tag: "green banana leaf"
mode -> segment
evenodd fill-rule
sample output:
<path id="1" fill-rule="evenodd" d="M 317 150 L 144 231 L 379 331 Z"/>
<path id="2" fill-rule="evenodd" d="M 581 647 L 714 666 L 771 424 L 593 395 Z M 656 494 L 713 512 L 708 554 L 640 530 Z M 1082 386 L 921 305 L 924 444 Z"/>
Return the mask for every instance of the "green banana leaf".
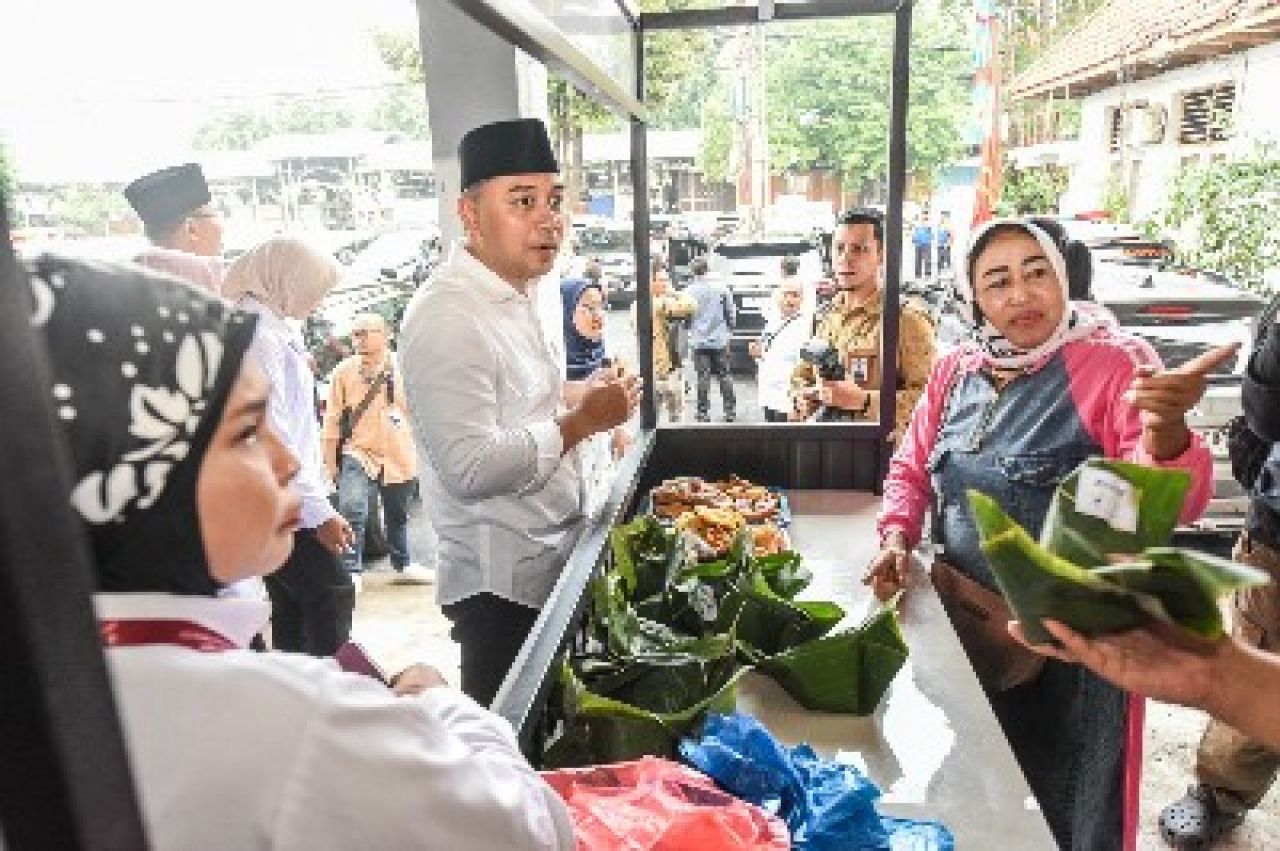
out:
<path id="1" fill-rule="evenodd" d="M 803 562 L 802 558 L 797 552 L 786 551 L 775 554 L 757 557 L 752 560 L 752 567 L 763 575 L 773 593 L 782 598 L 790 600 L 810 585 L 812 578 L 812 572 Z"/>
<path id="2" fill-rule="evenodd" d="M 1149 467 L 1128 462 L 1101 458 L 1089 458 L 1068 476 L 1056 490 L 1041 532 L 1040 542 L 1044 549 L 1076 565 L 1091 567 L 1108 564 L 1110 555 L 1138 553 L 1148 548 L 1167 546 L 1175 529 L 1190 482 L 1190 474 L 1182 469 Z M 1093 490 L 1099 497 L 1093 504 L 1092 512 L 1078 500 L 1081 481 L 1087 476 L 1100 483 Z"/>
<path id="3" fill-rule="evenodd" d="M 987 558 L 1000 589 L 1017 615 L 1027 640 L 1035 644 L 1054 642 L 1054 638 L 1043 627 L 1042 618 L 1056 619 L 1085 634 L 1094 634 L 1121 631 L 1138 625 L 1143 618 L 1134 592 L 1113 585 L 1091 572 L 1049 552 L 1003 512 L 995 501 L 983 494 L 970 490 L 967 495 L 979 529 L 982 549 Z"/>
<path id="4" fill-rule="evenodd" d="M 778 596 L 772 589 L 763 575 L 757 572 L 743 579 L 723 600 L 715 627 L 720 632 L 732 632 L 745 647 L 749 660 L 774 655 L 826 634 L 844 618 L 845 610 L 834 602 L 820 601 L 791 601 Z"/>
<path id="5" fill-rule="evenodd" d="M 793 600 L 813 580 L 799 553 L 786 552 L 758 558 L 751 556 L 749 532 L 741 530 L 724 559 L 698 562 L 680 533 L 647 516 L 614 528 L 609 539 L 613 561 L 592 584 L 588 631 L 596 639 L 589 653 L 572 657 L 563 668 L 554 699 L 562 708 L 565 724 L 543 759 L 551 767 L 625 760 L 647 754 L 675 756 L 677 744 L 709 710 L 733 711 L 738 680 L 759 661 L 804 705 L 835 712 L 871 712 L 907 656 L 894 613 L 888 609 L 857 629 L 837 636 L 827 635 L 846 616 L 834 602 Z"/>
<path id="6" fill-rule="evenodd" d="M 739 681 L 749 668 L 739 668 L 728 675 L 715 691 L 697 702 L 678 711 L 662 713 L 648 711 L 590 691 L 575 674 L 567 662 L 562 669 L 558 689 L 564 720 L 563 730 L 544 754 L 544 768 L 556 768 L 624 761 L 648 755 L 676 758 L 680 739 L 692 733 L 708 712 L 731 713 L 735 708 Z"/>
<path id="7" fill-rule="evenodd" d="M 614 569 L 621 577 L 623 591 L 629 599 L 645 599 L 660 593 L 668 584 L 683 560 L 683 549 L 678 533 L 664 526 L 651 516 L 643 516 L 631 522 L 616 527 L 609 532 Z"/>
<path id="8" fill-rule="evenodd" d="M 623 579 L 616 572 L 607 572 L 592 581 L 591 588 L 594 604 L 591 621 L 594 633 L 603 645 L 605 654 L 613 658 L 621 658 L 649 652 L 661 652 L 690 641 L 696 637 L 678 632 L 664 623 L 640 616 L 628 601 L 622 590 Z"/>
<path id="9" fill-rule="evenodd" d="M 639 653 L 609 665 L 599 664 L 583 670 L 580 676 L 585 686 L 593 693 L 630 704 L 638 708 L 657 713 L 675 712 L 695 704 L 716 691 L 738 667 L 734 642 L 730 637 L 721 635 L 672 643 L 666 650 Z"/>
<path id="10" fill-rule="evenodd" d="M 902 636 L 895 606 L 885 606 L 857 628 L 807 642 L 760 662 L 760 669 L 771 676 L 799 703 L 807 709 L 861 715 L 873 712 L 908 657 L 908 648 Z"/>
<path id="11" fill-rule="evenodd" d="M 1147 613 L 1156 617 L 1176 623 L 1204 637 L 1212 639 L 1221 637 L 1225 632 L 1218 598 L 1240 588 L 1265 585 L 1270 579 L 1264 571 L 1206 553 L 1189 551 L 1175 548 L 1152 548 L 1143 552 L 1140 561 L 1097 568 L 1094 573 L 1110 582 L 1158 600 L 1160 605 Z"/>

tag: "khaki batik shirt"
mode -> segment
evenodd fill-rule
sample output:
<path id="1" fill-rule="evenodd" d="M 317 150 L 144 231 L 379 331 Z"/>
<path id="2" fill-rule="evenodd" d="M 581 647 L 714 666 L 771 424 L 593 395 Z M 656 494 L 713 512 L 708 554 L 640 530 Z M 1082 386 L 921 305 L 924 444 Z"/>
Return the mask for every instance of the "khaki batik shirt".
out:
<path id="1" fill-rule="evenodd" d="M 856 413 L 857 419 L 875 421 L 880 417 L 881 368 L 879 363 L 881 344 L 881 300 L 879 296 L 861 304 L 854 302 L 850 293 L 842 292 L 836 295 L 830 308 L 818 322 L 815 335 L 826 339 L 838 350 L 844 353 L 847 378 L 870 392 L 870 402 L 865 412 Z M 919 399 L 924 391 L 935 356 L 934 326 L 926 313 L 912 304 L 904 304 L 900 312 L 898 353 L 899 367 L 894 438 L 903 432 Z M 793 375 L 793 390 L 799 390 L 817 383 L 813 366 L 802 361 Z"/>

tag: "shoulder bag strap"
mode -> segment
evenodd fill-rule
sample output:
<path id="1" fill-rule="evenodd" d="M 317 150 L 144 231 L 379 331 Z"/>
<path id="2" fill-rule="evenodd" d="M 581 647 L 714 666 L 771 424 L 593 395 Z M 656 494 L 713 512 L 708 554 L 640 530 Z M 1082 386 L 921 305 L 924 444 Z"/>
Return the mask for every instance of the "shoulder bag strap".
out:
<path id="1" fill-rule="evenodd" d="M 357 407 L 352 410 L 352 415 L 346 426 L 345 433 L 341 435 L 343 440 L 349 438 L 372 402 L 383 383 L 389 378 L 390 368 L 385 368 L 375 380 Z"/>

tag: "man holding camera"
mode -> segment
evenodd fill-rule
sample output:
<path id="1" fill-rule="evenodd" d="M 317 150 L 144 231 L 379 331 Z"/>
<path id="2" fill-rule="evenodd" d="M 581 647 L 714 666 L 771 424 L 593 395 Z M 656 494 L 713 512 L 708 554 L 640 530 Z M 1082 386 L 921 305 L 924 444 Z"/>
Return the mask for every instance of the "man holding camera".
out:
<path id="1" fill-rule="evenodd" d="M 484 706 L 491 703 L 555 584 L 585 523 L 583 474 L 576 447 L 593 434 L 610 431 L 630 418 L 639 400 L 639 380 L 602 369 L 588 378 L 572 407 L 564 403 L 563 363 L 544 331 L 536 296 L 558 255 L 564 233 L 564 188 L 545 126 L 534 118 L 487 124 L 466 133 L 459 147 L 462 193 L 457 207 L 466 235 L 410 303 L 403 322 L 400 351 L 415 432 L 425 456 L 423 475 L 424 496 L 440 541 L 437 600 L 452 623 L 451 637 L 461 645 L 461 689 Z"/>
<path id="2" fill-rule="evenodd" d="M 883 298 L 881 280 L 884 251 L 884 218 L 875 210 L 852 210 L 839 217 L 832 239 L 831 258 L 837 291 L 792 377 L 795 418 L 803 420 L 819 415 L 824 419 L 875 421 L 880 417 L 881 370 L 879 361 Z M 899 314 L 898 376 L 896 419 L 892 440 L 903 431 L 925 387 L 935 352 L 933 324 L 926 314 L 910 304 L 903 304 Z"/>

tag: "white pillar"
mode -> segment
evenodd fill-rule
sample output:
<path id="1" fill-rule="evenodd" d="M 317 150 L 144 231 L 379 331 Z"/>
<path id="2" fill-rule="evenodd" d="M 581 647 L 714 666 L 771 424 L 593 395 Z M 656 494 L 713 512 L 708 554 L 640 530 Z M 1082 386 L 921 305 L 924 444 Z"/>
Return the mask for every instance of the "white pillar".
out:
<path id="1" fill-rule="evenodd" d="M 460 176 L 457 148 L 463 135 L 475 127 L 495 121 L 527 117 L 548 118 L 546 68 L 486 29 L 448 0 L 417 0 L 434 166 L 439 202 L 439 223 L 445 245 L 462 234 L 456 210 Z"/>

